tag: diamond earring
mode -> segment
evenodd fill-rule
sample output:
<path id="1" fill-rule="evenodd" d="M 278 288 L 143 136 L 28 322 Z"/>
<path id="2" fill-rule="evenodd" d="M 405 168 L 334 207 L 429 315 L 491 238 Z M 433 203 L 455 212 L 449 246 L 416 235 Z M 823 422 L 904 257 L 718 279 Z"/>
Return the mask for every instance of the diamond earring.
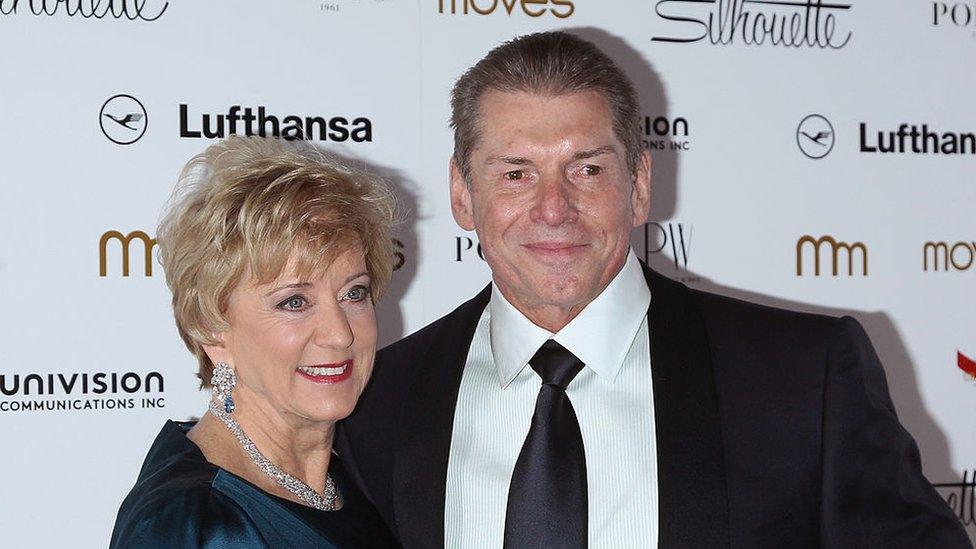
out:
<path id="1" fill-rule="evenodd" d="M 236 385 L 236 373 L 227 363 L 217 362 L 214 367 L 211 381 L 213 398 L 223 404 L 225 412 L 229 414 L 233 412 L 236 407 L 231 394 Z"/>

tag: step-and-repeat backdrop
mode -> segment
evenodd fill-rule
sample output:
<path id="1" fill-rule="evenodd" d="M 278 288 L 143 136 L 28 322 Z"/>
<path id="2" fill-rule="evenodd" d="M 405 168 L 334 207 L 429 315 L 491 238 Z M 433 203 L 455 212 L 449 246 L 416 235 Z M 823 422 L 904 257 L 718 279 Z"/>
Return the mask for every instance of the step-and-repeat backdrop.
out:
<path id="1" fill-rule="evenodd" d="M 639 88 L 644 108 L 639 123 L 654 160 L 652 222 L 633 233 L 634 249 L 657 269 L 694 287 L 788 308 L 855 317 L 866 327 L 882 358 L 901 419 L 920 444 L 925 472 L 976 538 L 976 427 L 976 180 L 976 4 L 971 0 L 325 0 L 191 2 L 186 0 L 0 0 L 0 472 L 0 538 L 4 547 L 106 546 L 120 500 L 133 483 L 145 452 L 164 420 L 201 415 L 208 396 L 197 389 L 194 361 L 176 335 L 161 267 L 153 258 L 155 225 L 182 164 L 215 140 L 233 133 L 304 134 L 318 145 L 359 159 L 394 185 L 408 214 L 396 231 L 398 268 L 379 320 L 384 343 L 429 323 L 480 289 L 490 279 L 475 236 L 456 227 L 448 210 L 447 167 L 453 139 L 447 126 L 449 90 L 457 76 L 495 45 L 521 33 L 567 28 L 597 43 L 622 64 Z M 330 131 L 298 131 L 327 124 Z"/>

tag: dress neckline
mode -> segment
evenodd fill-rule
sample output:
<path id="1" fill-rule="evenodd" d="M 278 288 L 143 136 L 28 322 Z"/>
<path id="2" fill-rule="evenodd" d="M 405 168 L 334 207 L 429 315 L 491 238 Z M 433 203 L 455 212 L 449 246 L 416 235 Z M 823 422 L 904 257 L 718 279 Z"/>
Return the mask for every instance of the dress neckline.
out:
<path id="1" fill-rule="evenodd" d="M 176 445 L 182 446 L 185 451 L 184 457 L 189 457 L 212 470 L 214 481 L 220 476 L 229 477 L 235 482 L 239 482 L 264 495 L 297 511 L 306 512 L 313 514 L 331 515 L 340 512 L 347 507 L 348 482 L 345 473 L 340 464 L 340 457 L 332 450 L 329 465 L 329 471 L 340 492 L 343 504 L 341 508 L 334 511 L 320 510 L 286 498 L 270 493 L 249 480 L 207 460 L 201 448 L 186 435 L 197 424 L 198 420 L 182 421 L 167 420 L 164 430 L 173 438 Z"/>

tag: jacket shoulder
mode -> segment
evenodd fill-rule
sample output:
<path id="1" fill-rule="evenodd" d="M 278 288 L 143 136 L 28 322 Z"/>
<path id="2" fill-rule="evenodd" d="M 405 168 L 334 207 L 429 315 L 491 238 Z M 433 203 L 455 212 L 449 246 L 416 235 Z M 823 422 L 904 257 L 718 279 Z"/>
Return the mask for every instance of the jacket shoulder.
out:
<path id="1" fill-rule="evenodd" d="M 738 337 L 763 337 L 767 339 L 773 335 L 786 336 L 823 341 L 833 338 L 851 324 L 857 325 L 856 321 L 849 317 L 839 317 L 818 313 L 802 312 L 785 308 L 767 305 L 710 292 L 689 288 L 689 296 L 697 306 L 709 331 L 710 335 L 715 332 L 727 332 Z"/>
<path id="2" fill-rule="evenodd" d="M 381 349 L 377 354 L 377 364 L 386 365 L 390 363 L 409 364 L 415 364 L 413 358 L 422 356 L 435 347 L 441 345 L 453 345 L 462 343 L 455 341 L 446 341 L 445 337 L 454 332 L 459 324 L 471 326 L 476 322 L 489 301 L 491 285 L 489 285 L 475 296 L 440 318 L 411 334 Z"/>
<path id="3" fill-rule="evenodd" d="M 211 482 L 196 475 L 185 475 L 178 471 L 172 471 L 173 475 L 163 480 L 137 483 L 121 506 L 109 547 L 222 547 L 225 542 L 245 539 L 257 546 L 262 546 L 260 534 L 244 510 L 230 498 L 214 489 Z"/>
<path id="4" fill-rule="evenodd" d="M 855 341 L 870 345 L 858 322 L 852 318 L 796 311 L 752 302 L 699 290 L 688 290 L 690 303 L 700 316 L 720 392 L 737 401 L 761 387 L 768 391 L 767 395 L 776 395 L 792 402 L 806 402 L 809 407 L 818 407 L 822 400 L 824 384 L 828 368 L 839 350 L 849 346 Z M 767 396 L 770 405 L 780 399 Z"/>

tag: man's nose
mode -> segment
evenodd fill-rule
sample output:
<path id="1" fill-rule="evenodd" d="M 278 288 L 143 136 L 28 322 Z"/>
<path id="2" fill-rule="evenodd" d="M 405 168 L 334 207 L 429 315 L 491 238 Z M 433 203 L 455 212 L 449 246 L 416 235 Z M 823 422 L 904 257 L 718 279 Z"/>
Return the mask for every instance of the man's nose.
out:
<path id="1" fill-rule="evenodd" d="M 316 317 L 315 343 L 321 346 L 339 349 L 344 349 L 351 346 L 355 338 L 345 313 L 339 304 L 332 304 L 320 308 Z"/>
<path id="2" fill-rule="evenodd" d="M 563 177 L 547 177 L 538 184 L 534 205 L 530 213 L 530 217 L 532 221 L 554 226 L 569 222 L 574 222 L 578 217 L 578 211 L 575 206 L 570 182 Z"/>

